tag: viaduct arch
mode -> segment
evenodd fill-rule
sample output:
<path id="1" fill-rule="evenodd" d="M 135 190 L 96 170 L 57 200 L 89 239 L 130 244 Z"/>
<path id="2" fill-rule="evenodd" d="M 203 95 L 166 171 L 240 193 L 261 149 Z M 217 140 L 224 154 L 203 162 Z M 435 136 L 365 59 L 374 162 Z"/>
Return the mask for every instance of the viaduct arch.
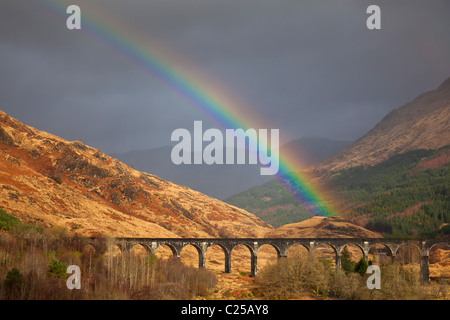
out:
<path id="1" fill-rule="evenodd" d="M 232 268 L 231 261 L 231 253 L 234 247 L 238 245 L 244 245 L 250 250 L 251 256 L 251 277 L 257 276 L 258 270 L 258 251 L 264 245 L 269 245 L 275 248 L 278 258 L 287 257 L 288 249 L 295 244 L 299 244 L 305 247 L 309 252 L 312 255 L 317 247 L 322 244 L 330 246 L 334 251 L 336 264 L 337 268 L 341 268 L 341 253 L 344 247 L 348 245 L 357 245 L 361 250 L 365 259 L 368 260 L 369 251 L 371 247 L 377 244 L 383 244 L 389 251 L 394 262 L 398 249 L 403 245 L 413 245 L 419 249 L 421 258 L 420 267 L 421 278 L 424 285 L 430 283 L 429 260 L 429 253 L 433 246 L 439 244 L 445 244 L 450 245 L 450 240 L 442 239 L 414 239 L 394 238 L 390 239 L 382 238 L 371 238 L 367 239 L 355 238 L 241 238 L 116 238 L 113 245 L 116 245 L 123 251 L 129 252 L 136 245 L 140 245 L 147 249 L 150 253 L 155 254 L 159 246 L 166 245 L 171 249 L 173 256 L 179 258 L 182 250 L 186 245 L 191 245 L 197 250 L 199 259 L 198 263 L 200 268 L 205 268 L 206 264 L 206 253 L 209 247 L 217 245 L 222 249 L 225 255 L 225 273 L 231 273 Z M 89 244 L 93 245 L 99 252 L 105 252 L 107 248 L 103 239 L 97 238 L 90 238 Z"/>

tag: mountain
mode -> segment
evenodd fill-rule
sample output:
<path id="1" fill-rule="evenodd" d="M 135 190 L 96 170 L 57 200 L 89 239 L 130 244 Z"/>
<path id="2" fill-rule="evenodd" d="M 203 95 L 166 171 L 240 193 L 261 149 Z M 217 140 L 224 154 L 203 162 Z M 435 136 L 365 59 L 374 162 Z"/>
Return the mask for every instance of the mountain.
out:
<path id="1" fill-rule="evenodd" d="M 435 90 L 425 93 L 402 107 L 391 112 L 379 123 L 363 137 L 344 150 L 319 163 L 304 170 L 326 191 L 325 198 L 334 199 L 340 215 L 361 226 L 387 235 L 404 236 L 433 236 L 450 234 L 450 215 L 450 200 L 449 193 L 450 169 L 449 165 L 450 153 L 450 78 Z M 226 202 L 240 207 L 258 216 L 275 227 L 290 223 L 299 222 L 310 218 L 311 214 L 283 185 L 282 179 L 275 179 L 229 198 Z"/>
<path id="2" fill-rule="evenodd" d="M 65 228 L 71 234 L 94 236 L 100 234 L 113 236 L 170 237 L 259 237 L 273 228 L 248 212 L 185 187 L 164 180 L 154 175 L 138 171 L 96 149 L 77 141 L 70 142 L 50 134 L 28 126 L 0 111 L 0 208 L 15 216 L 26 223 L 47 228 Z"/>
<path id="3" fill-rule="evenodd" d="M 386 115 L 375 127 L 349 147 L 314 166 L 314 170 L 338 170 L 362 165 L 371 166 L 388 159 L 394 155 L 417 149 L 437 149 L 450 143 L 450 77 L 436 89 L 422 94 L 410 102 Z"/>
<path id="4" fill-rule="evenodd" d="M 166 180 L 179 184 L 184 185 L 215 198 L 224 199 L 255 186 L 260 185 L 270 180 L 272 177 L 260 175 L 260 165 L 174 165 L 171 160 L 171 155 L 172 147 L 167 146 L 153 149 L 128 151 L 128 152 L 109 154 L 114 157 L 138 170 L 154 174 Z M 300 168 L 307 167 L 340 151 L 352 143 L 348 141 L 339 141 L 322 138 L 314 138 L 306 137 L 300 139 L 294 140 L 281 146 L 280 151 L 281 154 L 288 152 L 294 155 L 297 160 L 297 165 Z"/>

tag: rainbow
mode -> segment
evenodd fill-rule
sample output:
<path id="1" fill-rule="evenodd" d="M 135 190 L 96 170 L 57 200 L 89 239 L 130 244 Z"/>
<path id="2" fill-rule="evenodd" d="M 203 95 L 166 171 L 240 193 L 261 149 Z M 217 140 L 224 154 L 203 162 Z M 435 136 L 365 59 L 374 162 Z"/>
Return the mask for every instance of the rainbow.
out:
<path id="1" fill-rule="evenodd" d="M 82 31 L 107 45 L 111 49 L 137 64 L 143 70 L 157 78 L 170 87 L 190 103 L 223 128 L 241 128 L 245 130 L 249 128 L 269 128 L 261 118 L 244 102 L 230 92 L 221 84 L 214 79 L 208 78 L 181 57 L 172 52 L 162 44 L 126 24 L 122 23 L 120 17 L 113 16 L 103 8 L 96 8 L 94 3 L 90 2 L 90 12 L 82 11 Z M 326 201 L 321 190 L 313 182 L 307 175 L 296 170 L 294 159 L 287 154 L 280 154 L 278 178 L 303 204 L 306 209 L 314 215 L 329 216 L 335 216 L 337 211 L 333 208 L 330 200 Z M 39 0 L 51 13 L 64 18 L 64 24 L 68 16 L 66 10 L 70 3 L 64 3 L 54 0 Z"/>

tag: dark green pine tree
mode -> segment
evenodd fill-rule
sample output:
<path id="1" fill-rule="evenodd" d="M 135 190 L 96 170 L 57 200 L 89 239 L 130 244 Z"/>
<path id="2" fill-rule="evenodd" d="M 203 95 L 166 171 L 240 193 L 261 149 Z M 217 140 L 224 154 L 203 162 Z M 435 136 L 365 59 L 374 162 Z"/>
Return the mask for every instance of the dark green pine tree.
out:
<path id="1" fill-rule="evenodd" d="M 342 268 L 346 275 L 347 275 L 355 270 L 355 264 L 351 259 L 351 255 L 347 248 L 348 247 L 345 247 L 342 252 L 341 255 L 341 264 Z"/>
<path id="2" fill-rule="evenodd" d="M 366 273 L 368 266 L 368 264 L 365 258 L 363 256 L 355 266 L 354 271 L 359 273 L 360 275 L 364 275 Z"/>

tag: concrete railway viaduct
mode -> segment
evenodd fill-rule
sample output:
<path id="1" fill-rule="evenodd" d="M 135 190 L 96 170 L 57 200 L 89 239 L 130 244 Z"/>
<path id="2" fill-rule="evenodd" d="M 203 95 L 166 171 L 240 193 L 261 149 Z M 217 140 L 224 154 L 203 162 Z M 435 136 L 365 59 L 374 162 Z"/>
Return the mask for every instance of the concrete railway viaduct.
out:
<path id="1" fill-rule="evenodd" d="M 197 250 L 199 259 L 199 267 L 204 268 L 206 264 L 206 253 L 209 247 L 216 245 L 222 249 L 225 255 L 225 272 L 230 274 L 232 269 L 231 258 L 231 253 L 234 247 L 242 245 L 249 249 L 251 256 L 251 277 L 257 276 L 258 268 L 258 251 L 264 245 L 270 245 L 275 249 L 279 258 L 287 257 L 288 249 L 295 244 L 301 245 L 307 249 L 312 256 L 319 245 L 328 245 L 334 252 L 336 264 L 337 268 L 341 268 L 341 253 L 344 247 L 348 245 L 355 245 L 360 248 L 364 257 L 368 260 L 369 250 L 375 245 L 381 244 L 385 247 L 394 262 L 399 248 L 404 245 L 413 245 L 420 251 L 420 270 L 422 282 L 426 284 L 430 282 L 429 261 L 429 253 L 433 246 L 440 244 L 445 244 L 450 246 L 450 240 L 442 239 L 409 239 L 397 238 L 393 239 L 385 238 L 372 238 L 368 239 L 352 238 L 316 238 L 312 239 L 302 238 L 191 238 L 115 238 L 113 244 L 119 247 L 121 251 L 130 251 L 135 245 L 140 245 L 147 249 L 150 253 L 155 254 L 158 247 L 165 245 L 169 247 L 175 257 L 180 257 L 181 250 L 186 246 L 191 245 Z M 92 238 L 89 242 L 96 250 L 103 251 L 107 249 L 106 239 Z"/>

